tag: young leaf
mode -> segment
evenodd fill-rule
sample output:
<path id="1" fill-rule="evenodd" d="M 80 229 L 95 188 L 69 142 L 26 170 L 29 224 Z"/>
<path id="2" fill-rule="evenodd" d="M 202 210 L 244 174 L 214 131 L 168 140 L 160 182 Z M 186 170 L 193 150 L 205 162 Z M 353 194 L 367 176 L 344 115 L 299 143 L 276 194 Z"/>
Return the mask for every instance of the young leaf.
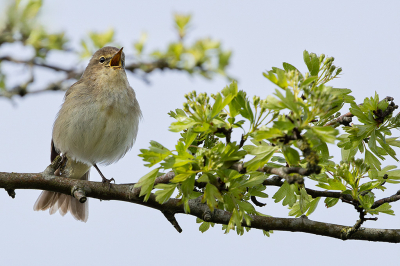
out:
<path id="1" fill-rule="evenodd" d="M 299 161 L 300 161 L 300 157 L 298 151 L 290 147 L 284 145 L 283 150 L 282 150 L 286 160 L 289 165 L 292 166 L 298 165 Z"/>
<path id="2" fill-rule="evenodd" d="M 273 155 L 277 148 L 272 146 L 257 146 L 247 145 L 242 148 L 245 150 L 250 154 L 255 156 L 254 158 L 249 161 L 245 162 L 245 167 L 246 167 L 248 171 L 253 171 L 265 165 L 270 159 Z"/>
<path id="3" fill-rule="evenodd" d="M 172 195 L 174 191 L 177 186 L 177 184 L 157 184 L 155 187 L 155 189 L 160 189 L 155 192 L 156 200 L 158 202 L 161 204 L 165 203 Z"/>
<path id="4" fill-rule="evenodd" d="M 212 212 L 216 206 L 217 208 L 217 203 L 215 199 L 217 198 L 219 201 L 223 201 L 223 199 L 220 193 L 217 188 L 213 185 L 209 183 L 207 183 L 204 193 L 202 201 L 203 203 L 206 202 Z"/>
<path id="5" fill-rule="evenodd" d="M 144 166 L 151 167 L 164 159 L 172 153 L 169 150 L 159 143 L 155 141 L 150 141 L 150 145 L 151 145 L 149 149 L 140 149 L 141 154 L 139 154 L 139 157 L 143 157 L 143 161 L 150 162 L 147 164 Z"/>
<path id="6" fill-rule="evenodd" d="M 159 169 L 160 168 L 156 168 L 154 169 L 142 177 L 134 186 L 136 188 L 141 188 L 139 196 L 141 196 L 140 197 L 145 195 L 144 202 L 146 202 L 150 196 L 153 188 L 154 182 L 157 176 Z"/>
<path id="7" fill-rule="evenodd" d="M 325 142 L 332 143 L 336 140 L 336 136 L 339 132 L 338 130 L 333 128 L 334 127 L 326 126 L 328 127 L 320 126 L 314 126 L 312 127 L 311 128 L 312 132 L 320 139 Z"/>

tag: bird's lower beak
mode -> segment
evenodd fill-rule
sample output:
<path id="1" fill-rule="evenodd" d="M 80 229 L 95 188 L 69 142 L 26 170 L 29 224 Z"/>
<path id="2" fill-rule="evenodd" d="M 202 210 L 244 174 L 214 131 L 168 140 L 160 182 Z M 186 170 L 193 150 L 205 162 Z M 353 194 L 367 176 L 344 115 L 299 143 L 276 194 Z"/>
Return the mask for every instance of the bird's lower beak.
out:
<path id="1" fill-rule="evenodd" d="M 122 65 L 122 61 L 121 63 L 122 58 L 122 54 L 123 46 L 113 57 L 110 62 L 110 66 L 113 67 L 121 67 Z"/>

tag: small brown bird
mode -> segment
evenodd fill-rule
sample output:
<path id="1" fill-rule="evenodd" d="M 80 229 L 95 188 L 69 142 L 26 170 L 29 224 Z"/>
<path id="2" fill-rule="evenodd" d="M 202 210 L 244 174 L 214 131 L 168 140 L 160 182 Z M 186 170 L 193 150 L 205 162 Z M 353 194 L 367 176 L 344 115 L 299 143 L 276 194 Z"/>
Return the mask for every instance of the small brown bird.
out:
<path id="1" fill-rule="evenodd" d="M 98 163 L 107 165 L 115 162 L 122 158 L 132 147 L 137 136 L 139 120 L 142 116 L 139 104 L 136 98 L 134 90 L 129 85 L 125 71 L 125 56 L 121 49 L 113 47 L 104 47 L 96 52 L 91 59 L 80 80 L 71 86 L 66 92 L 64 102 L 56 118 L 53 128 L 51 150 L 51 162 L 59 154 L 71 161 L 73 166 L 73 172 L 70 178 L 89 180 L 89 167 L 94 166 L 102 177 L 103 182 L 109 184 L 112 179 L 106 179 L 97 166 Z M 43 191 L 37 200 L 34 206 L 35 211 L 50 209 L 50 214 L 54 214 L 58 210 L 63 216 L 69 211 L 75 219 L 86 222 L 88 218 L 88 202 L 82 203 L 71 196 L 56 192 Z M 58 169 L 55 174 L 59 173 Z"/>

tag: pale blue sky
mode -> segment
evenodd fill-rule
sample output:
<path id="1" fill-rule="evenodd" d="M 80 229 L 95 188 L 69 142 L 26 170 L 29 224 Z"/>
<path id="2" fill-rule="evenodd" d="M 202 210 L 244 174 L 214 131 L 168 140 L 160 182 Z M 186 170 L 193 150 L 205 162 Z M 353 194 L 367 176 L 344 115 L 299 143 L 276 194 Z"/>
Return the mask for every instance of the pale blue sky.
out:
<path id="1" fill-rule="evenodd" d="M 400 71 L 400 2 L 395 1 L 156 1 L 45 1 L 42 22 L 51 30 L 65 30 L 75 48 L 81 39 L 89 30 L 103 30 L 113 26 L 116 30 L 118 42 L 125 47 L 126 53 L 130 53 L 132 41 L 139 38 L 140 32 L 145 31 L 149 34 L 149 48 L 164 48 L 167 42 L 173 39 L 172 12 L 184 12 L 193 14 L 193 26 L 188 41 L 207 36 L 220 39 L 225 47 L 234 51 L 229 72 L 239 80 L 239 88 L 247 91 L 249 96 L 258 95 L 264 97 L 273 92 L 274 86 L 262 76 L 262 72 L 286 61 L 305 71 L 302 55 L 303 50 L 334 56 L 336 65 L 343 67 L 342 77 L 332 82 L 333 86 L 350 88 L 359 101 L 377 91 L 381 97 L 394 96 L 396 104 L 400 101 L 397 76 Z M 1 262 L 5 265 L 108 265 L 112 264 L 169 265 L 240 264 L 306 265 L 331 265 L 360 263 L 364 265 L 395 264 L 399 258 L 398 247 L 393 244 L 343 241 L 301 233 L 276 232 L 268 239 L 255 229 L 241 237 L 233 233 L 224 235 L 219 224 L 204 234 L 200 233 L 194 217 L 183 215 L 176 216 L 184 231 L 179 235 L 160 212 L 134 204 L 90 200 L 90 215 L 87 223 L 76 222 L 69 214 L 62 218 L 58 213 L 51 216 L 46 212 L 33 212 L 32 207 L 40 191 L 19 191 L 15 199 L 11 199 L 4 190 L 0 195 L 0 237 Z M 140 125 L 137 143 L 132 150 L 118 163 L 101 169 L 105 175 L 116 179 L 118 183 L 135 182 L 148 171 L 137 156 L 139 149 L 148 147 L 149 140 L 156 140 L 171 148 L 180 135 L 166 131 L 172 120 L 168 117 L 167 112 L 182 105 L 184 94 L 192 90 L 218 92 L 228 83 L 220 77 L 210 82 L 200 78 L 191 78 L 182 73 L 158 72 L 148 76 L 153 85 L 149 86 L 133 76 L 129 78 L 143 110 L 144 119 Z M 52 124 L 63 98 L 63 93 L 49 93 L 38 96 L 29 96 L 22 99 L 15 98 L 15 105 L 4 99 L 0 99 L 0 171 L 40 172 L 49 164 L 50 143 Z M 349 206 L 340 203 L 329 211 L 321 204 L 310 219 L 352 226 L 357 219 L 357 213 Z M 366 227 L 400 228 L 399 215 L 395 217 L 380 215 L 378 222 L 366 222 Z M 287 217 L 288 210 L 269 199 L 262 211 L 272 216 Z M 39 84 L 49 77 L 48 72 L 39 71 Z M 54 55 L 53 60 L 68 64 L 71 60 Z M 18 49 L 0 47 L 0 53 L 6 50 L 19 54 Z M 98 174 L 92 171 L 91 180 L 100 181 Z M 400 203 L 394 203 L 394 210 L 400 215 Z M 276 189 L 268 187 L 267 192 L 271 197 Z M 0 11 L 7 1 L 0 1 Z"/>

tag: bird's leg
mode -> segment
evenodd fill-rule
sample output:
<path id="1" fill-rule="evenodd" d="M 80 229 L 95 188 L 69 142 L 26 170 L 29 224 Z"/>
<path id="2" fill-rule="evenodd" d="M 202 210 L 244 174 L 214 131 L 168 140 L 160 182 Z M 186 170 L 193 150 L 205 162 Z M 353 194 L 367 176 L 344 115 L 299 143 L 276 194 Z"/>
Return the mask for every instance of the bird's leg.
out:
<path id="1" fill-rule="evenodd" d="M 114 181 L 115 184 L 115 182 L 114 178 L 108 179 L 104 176 L 96 164 L 93 164 L 93 165 L 98 172 L 102 178 L 102 183 L 106 183 L 109 184 L 110 189 L 111 187 L 111 181 Z"/>
<path id="2" fill-rule="evenodd" d="M 62 171 L 65 169 L 68 159 L 66 155 L 66 154 L 61 153 L 63 154 L 59 155 L 61 156 L 60 166 L 59 167 L 54 173 L 54 175 L 59 176 L 63 175 L 62 174 Z"/>

